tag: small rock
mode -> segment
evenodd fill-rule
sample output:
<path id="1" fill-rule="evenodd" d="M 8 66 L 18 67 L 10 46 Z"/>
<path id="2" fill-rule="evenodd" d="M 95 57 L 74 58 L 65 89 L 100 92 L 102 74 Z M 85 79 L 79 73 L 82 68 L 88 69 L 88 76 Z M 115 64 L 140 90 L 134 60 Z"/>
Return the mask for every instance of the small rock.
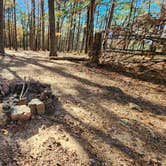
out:
<path id="1" fill-rule="evenodd" d="M 66 139 L 67 143 L 69 140 L 68 136 Z"/>
<path id="2" fill-rule="evenodd" d="M 22 120 L 20 121 L 25 120 L 29 120 L 31 116 L 31 111 L 29 107 L 25 105 L 20 105 L 22 106 L 14 106 L 11 113 L 11 119 L 14 120 Z"/>
<path id="3" fill-rule="evenodd" d="M 94 159 L 90 159 L 91 166 L 92 164 L 93 166 L 96 162 L 96 160 Z"/>
<path id="4" fill-rule="evenodd" d="M 61 143 L 59 142 L 57 142 L 57 147 L 60 147 L 61 145 Z"/>
<path id="5" fill-rule="evenodd" d="M 43 90 L 45 91 L 41 93 L 40 98 L 42 101 L 47 100 L 47 99 L 52 97 L 52 94 L 51 90 Z"/>
<path id="6" fill-rule="evenodd" d="M 129 103 L 129 107 L 134 110 L 138 110 L 139 112 L 143 112 L 142 108 L 138 105 L 134 103 Z"/>

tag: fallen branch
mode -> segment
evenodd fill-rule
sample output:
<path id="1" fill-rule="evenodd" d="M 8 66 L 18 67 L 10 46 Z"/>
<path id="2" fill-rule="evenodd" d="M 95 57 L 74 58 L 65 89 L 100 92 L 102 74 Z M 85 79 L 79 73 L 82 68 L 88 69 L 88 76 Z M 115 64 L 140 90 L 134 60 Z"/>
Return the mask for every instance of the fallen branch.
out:
<path id="1" fill-rule="evenodd" d="M 89 59 L 88 58 L 80 57 L 50 57 L 50 60 L 62 60 L 75 61 L 88 61 Z"/>
<path id="2" fill-rule="evenodd" d="M 25 97 L 30 87 L 30 79 L 27 84 L 27 87 L 22 97 Z"/>
<path id="3" fill-rule="evenodd" d="M 24 92 L 26 82 L 26 78 L 24 78 L 24 80 L 22 88 L 19 99 L 21 100 L 22 97 Z"/>

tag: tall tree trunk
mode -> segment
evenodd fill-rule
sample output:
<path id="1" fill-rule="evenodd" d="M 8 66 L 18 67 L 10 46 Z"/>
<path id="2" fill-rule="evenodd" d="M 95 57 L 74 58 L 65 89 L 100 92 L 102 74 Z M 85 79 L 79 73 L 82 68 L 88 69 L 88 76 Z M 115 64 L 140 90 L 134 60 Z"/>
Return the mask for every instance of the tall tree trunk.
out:
<path id="1" fill-rule="evenodd" d="M 94 26 L 94 16 L 96 4 L 95 6 L 95 0 L 91 0 L 90 5 L 90 12 L 89 27 L 89 33 L 88 44 L 90 51 L 92 49 L 93 45 L 93 40 Z"/>
<path id="2" fill-rule="evenodd" d="M 77 15 L 77 11 L 75 11 L 73 15 L 74 18 L 73 21 L 72 36 L 71 39 L 71 50 L 75 49 L 74 48 L 75 36 L 76 25 Z M 74 3 L 74 8 L 78 8 L 78 3 Z"/>
<path id="3" fill-rule="evenodd" d="M 67 51 L 70 51 L 72 46 L 72 36 L 73 28 L 74 16 L 75 16 L 73 11 L 70 15 L 70 24 L 68 36 L 68 46 Z M 73 3 L 71 6 L 71 8 L 74 8 L 76 3 Z"/>
<path id="4" fill-rule="evenodd" d="M 24 0 L 25 2 L 25 6 L 27 9 L 27 13 L 26 13 L 28 17 L 28 18 L 27 22 L 23 17 L 22 20 L 23 24 L 24 22 L 23 26 L 24 24 L 24 29 L 25 31 L 24 30 L 25 38 L 25 49 L 31 48 L 30 47 L 31 43 L 30 45 L 31 33 L 31 26 L 32 28 L 31 24 L 31 20 L 30 7 L 29 8 L 30 4 L 29 6 L 29 0 Z M 29 28 L 29 32 L 28 30 Z"/>
<path id="5" fill-rule="evenodd" d="M 8 15 L 7 13 L 8 19 L 8 37 L 9 45 L 8 46 L 10 50 L 12 45 L 11 31 L 11 20 L 10 22 L 11 18 L 11 11 L 12 10 L 8 9 Z"/>
<path id="6" fill-rule="evenodd" d="M 60 33 L 60 18 L 58 15 L 56 23 L 56 32 L 59 33 Z M 58 35 L 57 40 L 57 49 L 59 52 L 60 46 L 60 39 Z M 60 10 L 60 3 L 56 3 L 57 9 L 59 13 Z"/>
<path id="7" fill-rule="evenodd" d="M 42 37 L 42 49 L 44 52 L 45 48 L 45 20 L 44 16 L 45 18 L 44 9 L 44 0 L 41 0 L 41 21 L 42 19 L 41 23 Z"/>
<path id="8" fill-rule="evenodd" d="M 86 31 L 87 29 L 86 36 L 86 40 L 85 53 L 88 53 L 88 49 L 89 51 L 92 47 L 93 45 L 93 41 L 94 25 L 94 16 L 96 4 L 95 6 L 95 0 L 91 0 L 89 5 L 87 9 L 87 26 Z"/>
<path id="9" fill-rule="evenodd" d="M 125 49 L 128 49 L 130 44 L 130 40 L 131 42 L 130 37 L 132 35 L 133 27 L 133 19 L 135 18 L 132 19 L 132 14 L 133 16 L 134 17 L 135 17 L 136 8 L 135 10 L 134 5 L 135 0 L 131 0 L 130 7 L 129 17 L 128 21 L 128 25 L 130 28 L 130 33 L 126 39 L 127 39 L 125 46 Z M 133 11 L 134 9 L 134 13 Z"/>
<path id="10" fill-rule="evenodd" d="M 128 24 L 129 25 L 131 20 L 132 12 L 133 14 L 134 2 L 136 0 L 131 0 L 130 7 L 129 17 Z"/>
<path id="11" fill-rule="evenodd" d="M 79 42 L 80 44 L 80 37 L 81 25 L 80 27 L 81 23 L 81 13 L 79 13 L 79 19 L 78 17 L 79 21 L 78 19 L 78 25 L 77 29 L 78 29 L 77 33 L 76 42 L 75 50 L 79 50 L 80 46 Z"/>
<path id="12" fill-rule="evenodd" d="M 115 6 L 115 4 L 116 0 L 112 0 L 112 4 L 109 12 L 109 15 L 107 23 L 105 30 L 105 34 L 103 46 L 105 50 L 106 49 L 107 41 L 109 33 L 111 26 L 111 22 L 112 24 L 113 17 Z"/>
<path id="13" fill-rule="evenodd" d="M 37 20 L 36 27 L 36 47 L 35 45 L 36 49 L 36 50 L 40 50 L 41 48 L 41 19 L 40 15 L 41 11 L 40 13 L 40 8 L 41 4 L 40 6 L 40 1 L 38 1 L 37 8 L 37 17 L 36 22 Z"/>
<path id="14" fill-rule="evenodd" d="M 35 0 L 31 0 L 32 6 L 31 14 L 30 29 L 30 49 L 35 51 L 36 50 L 35 45 L 36 45 L 35 36 Z"/>
<path id="15" fill-rule="evenodd" d="M 50 39 L 49 34 L 50 36 L 50 29 L 48 24 L 47 37 L 47 51 L 51 50 L 50 49 Z"/>
<path id="16" fill-rule="evenodd" d="M 81 45 L 81 51 L 80 49 L 81 53 L 84 49 L 85 45 L 86 32 L 86 27 L 84 27 L 83 32 L 83 37 Z"/>
<path id="17" fill-rule="evenodd" d="M 24 50 L 26 50 L 26 37 L 25 28 L 25 24 L 23 19 L 21 19 L 22 30 L 23 32 L 22 45 Z"/>
<path id="18" fill-rule="evenodd" d="M 50 42 L 50 52 L 49 56 L 57 56 L 57 43 L 55 35 L 55 18 L 54 5 L 54 1 L 52 0 L 48 0 L 49 16 L 49 26 Z"/>
<path id="19" fill-rule="evenodd" d="M 89 46 L 88 48 L 89 34 L 89 21 L 90 13 L 90 9 L 88 5 L 87 10 L 87 16 L 86 29 L 86 36 L 85 49 L 85 53 L 88 53 L 88 50 Z"/>
<path id="20" fill-rule="evenodd" d="M 3 0 L 1 0 L 0 3 L 0 53 L 2 53 L 3 55 L 4 51 L 4 22 L 3 9 Z"/>
<path id="21" fill-rule="evenodd" d="M 16 15 L 16 0 L 13 0 L 14 6 L 14 47 L 17 52 L 18 47 L 17 38 L 17 28 Z"/>

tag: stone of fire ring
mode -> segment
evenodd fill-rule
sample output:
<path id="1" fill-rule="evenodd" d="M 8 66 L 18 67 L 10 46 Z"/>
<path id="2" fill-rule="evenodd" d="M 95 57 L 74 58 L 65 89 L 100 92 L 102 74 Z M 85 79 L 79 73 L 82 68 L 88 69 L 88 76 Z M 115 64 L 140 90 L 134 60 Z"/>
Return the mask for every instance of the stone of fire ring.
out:
<path id="1" fill-rule="evenodd" d="M 29 107 L 25 105 L 19 105 L 21 106 L 18 105 L 16 106 L 15 106 L 12 108 L 11 117 L 12 120 L 21 120 L 21 121 L 25 120 L 29 120 L 31 117 L 31 111 Z"/>
<path id="2" fill-rule="evenodd" d="M 40 115 L 44 114 L 45 112 L 45 104 L 41 101 L 38 99 L 32 99 L 29 103 L 28 105 L 31 109 L 32 114 L 36 114 L 36 113 Z"/>

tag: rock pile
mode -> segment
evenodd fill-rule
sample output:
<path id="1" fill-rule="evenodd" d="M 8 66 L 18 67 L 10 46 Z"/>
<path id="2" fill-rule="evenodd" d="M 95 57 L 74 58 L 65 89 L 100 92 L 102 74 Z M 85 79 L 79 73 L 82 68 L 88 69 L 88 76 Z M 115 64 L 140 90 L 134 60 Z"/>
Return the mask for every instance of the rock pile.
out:
<path id="1" fill-rule="evenodd" d="M 38 83 L 40 82 L 31 81 L 26 83 L 22 82 L 17 82 L 13 83 L 13 82 L 9 83 L 9 81 L 7 85 L 3 85 L 7 83 L 5 82 L 1 82 L 0 87 L 0 126 L 6 125 L 7 122 L 14 121 L 23 121 L 31 119 L 32 116 L 46 114 L 53 113 L 55 110 L 55 100 L 58 100 L 57 99 L 52 93 L 50 85 Z"/>

